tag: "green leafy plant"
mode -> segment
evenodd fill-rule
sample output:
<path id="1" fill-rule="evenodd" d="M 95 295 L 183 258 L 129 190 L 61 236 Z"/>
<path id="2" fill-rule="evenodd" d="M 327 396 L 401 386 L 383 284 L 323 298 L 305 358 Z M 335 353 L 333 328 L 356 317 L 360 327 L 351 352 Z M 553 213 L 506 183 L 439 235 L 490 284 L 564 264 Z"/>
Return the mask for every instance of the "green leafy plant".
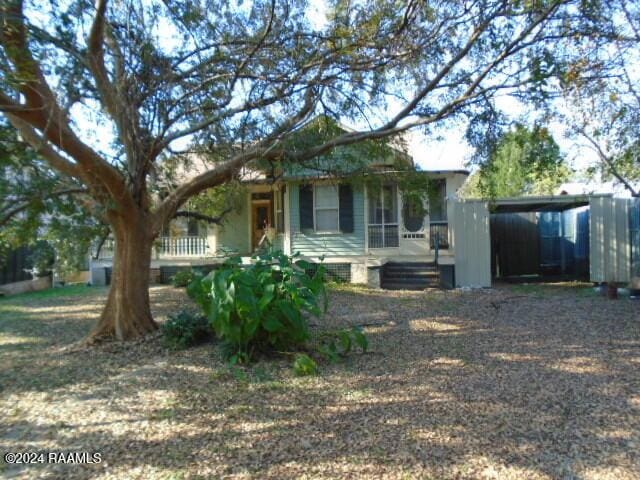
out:
<path id="1" fill-rule="evenodd" d="M 312 358 L 305 354 L 298 354 L 295 358 L 293 364 L 293 369 L 296 375 L 301 376 L 308 376 L 317 374 L 318 367 L 316 362 Z"/>
<path id="2" fill-rule="evenodd" d="M 318 352 L 327 358 L 330 362 L 336 362 L 350 353 L 354 347 L 359 347 L 364 354 L 368 349 L 368 339 L 360 327 L 353 327 L 350 329 L 344 329 L 328 332 L 323 332 L 319 338 L 319 344 L 317 348 Z"/>
<path id="3" fill-rule="evenodd" d="M 177 314 L 169 316 L 168 320 L 161 327 L 164 343 L 169 348 L 175 350 L 185 349 L 204 342 L 212 337 L 212 331 L 207 318 L 201 315 L 197 315 L 187 311 L 182 311 Z"/>
<path id="4" fill-rule="evenodd" d="M 173 286 L 180 288 L 186 287 L 194 280 L 195 276 L 195 272 L 191 269 L 183 270 L 177 272 L 171 279 Z"/>
<path id="5" fill-rule="evenodd" d="M 325 269 L 321 264 L 312 276 L 305 273 L 311 269 L 311 263 L 278 252 L 253 257 L 251 265 L 241 265 L 240 257 L 234 257 L 204 277 L 195 279 L 187 288 L 187 292 L 202 308 L 216 334 L 224 343 L 223 352 L 231 364 L 248 363 L 257 351 L 284 351 L 301 347 L 309 338 L 307 315 L 319 316 L 326 310 L 327 300 L 324 277 Z"/>

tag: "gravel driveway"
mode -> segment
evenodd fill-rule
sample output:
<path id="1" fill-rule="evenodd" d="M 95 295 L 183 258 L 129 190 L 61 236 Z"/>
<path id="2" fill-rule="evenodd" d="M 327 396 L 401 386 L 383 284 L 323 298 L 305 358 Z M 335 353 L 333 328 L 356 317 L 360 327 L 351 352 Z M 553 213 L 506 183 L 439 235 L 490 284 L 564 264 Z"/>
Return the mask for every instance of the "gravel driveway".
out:
<path id="1" fill-rule="evenodd" d="M 106 344 L 88 351 L 68 348 L 91 328 L 106 292 L 97 288 L 71 297 L 0 300 L 0 451 L 101 452 L 101 464 L 12 466 L 0 463 L 0 475 L 9 478 L 275 478 L 628 479 L 640 479 L 640 300 L 609 301 L 582 288 L 505 288 L 468 292 L 392 292 L 348 288 L 332 291 L 329 314 L 314 329 L 351 324 L 365 325 L 371 344 L 370 354 L 354 354 L 341 364 L 323 365 L 319 377 L 294 378 L 286 359 L 263 360 L 247 370 L 230 370 L 221 360 L 216 346 L 208 345 L 177 353 L 165 351 L 157 337 L 135 344 Z M 189 303 L 182 293 L 169 287 L 153 287 L 152 298 L 158 320 Z"/>

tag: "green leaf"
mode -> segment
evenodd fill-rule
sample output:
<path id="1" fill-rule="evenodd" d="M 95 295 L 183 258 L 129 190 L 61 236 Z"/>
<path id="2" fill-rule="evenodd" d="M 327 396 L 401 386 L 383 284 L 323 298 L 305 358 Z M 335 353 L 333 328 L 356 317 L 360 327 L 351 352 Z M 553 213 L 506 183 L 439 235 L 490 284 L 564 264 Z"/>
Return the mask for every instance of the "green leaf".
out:
<path id="1" fill-rule="evenodd" d="M 284 327 L 283 323 L 279 319 L 274 316 L 270 316 L 265 318 L 261 323 L 268 332 L 277 332 L 283 329 Z"/>
<path id="2" fill-rule="evenodd" d="M 275 284 L 270 284 L 265 286 L 262 295 L 258 301 L 258 307 L 261 312 L 263 312 L 271 302 L 275 295 Z"/>
<path id="3" fill-rule="evenodd" d="M 343 352 L 341 353 L 346 354 L 350 353 L 351 347 L 351 339 L 348 331 L 339 331 L 339 337 L 341 344 Z"/>
<path id="4" fill-rule="evenodd" d="M 295 358 L 293 363 L 293 367 L 295 374 L 299 376 L 303 376 L 316 375 L 318 368 L 316 362 L 312 358 L 305 354 L 298 354 Z"/>
<path id="5" fill-rule="evenodd" d="M 361 330 L 354 328 L 352 331 L 352 333 L 355 343 L 361 348 L 363 352 L 367 352 L 368 348 L 368 340 L 366 336 Z"/>

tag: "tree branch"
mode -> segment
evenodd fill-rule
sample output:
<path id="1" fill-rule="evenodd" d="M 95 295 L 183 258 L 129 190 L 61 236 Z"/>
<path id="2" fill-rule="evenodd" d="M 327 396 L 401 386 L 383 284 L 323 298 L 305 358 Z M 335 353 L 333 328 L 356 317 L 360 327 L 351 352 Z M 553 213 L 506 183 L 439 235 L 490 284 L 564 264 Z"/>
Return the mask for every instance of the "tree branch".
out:
<path id="1" fill-rule="evenodd" d="M 209 171 L 199 175 L 182 185 L 164 199 L 160 206 L 154 212 L 154 220 L 155 230 L 159 231 L 167 218 L 172 217 L 177 210 L 187 199 L 205 189 L 213 187 L 233 178 L 244 165 L 251 161 L 261 157 L 266 158 L 275 146 L 281 136 L 299 126 L 313 110 L 316 103 L 316 96 L 313 88 L 308 88 L 302 108 L 294 115 L 283 122 L 261 141 L 248 150 L 238 154 Z"/>
<path id="2" fill-rule="evenodd" d="M 107 193 L 117 204 L 126 208 L 132 204 L 132 199 L 119 172 L 92 149 L 78 138 L 71 128 L 68 117 L 58 104 L 56 97 L 49 86 L 39 65 L 34 58 L 28 44 L 22 0 L 15 0 L 3 3 L 0 7 L 0 18 L 2 22 L 0 33 L 6 55 L 15 69 L 15 74 L 22 80 L 16 84 L 26 101 L 23 109 L 12 108 L 16 105 L 6 92 L 0 92 L 0 110 L 7 104 L 11 109 L 11 114 L 28 124 L 31 129 L 20 130 L 28 134 L 24 137 L 35 148 L 48 154 L 43 155 L 47 161 L 53 160 L 51 166 L 57 169 L 62 167 L 61 172 L 81 179 L 90 189 L 93 195 L 98 194 L 103 196 Z M 60 161 L 64 157 L 50 153 L 54 151 L 50 146 L 45 146 L 45 140 L 67 154 L 76 161 L 76 165 Z M 37 135 L 36 130 L 40 131 L 43 135 Z"/>
<path id="3" fill-rule="evenodd" d="M 32 202 L 32 200 L 30 200 L 15 206 L 6 213 L 0 218 L 0 227 L 4 226 L 14 217 L 20 213 L 28 209 Z M 45 194 L 47 198 L 58 197 L 66 195 L 83 193 L 87 193 L 87 190 L 83 188 L 72 188 Z"/>
<path id="4" fill-rule="evenodd" d="M 620 174 L 615 164 L 615 161 L 604 151 L 600 145 L 592 136 L 588 134 L 584 128 L 580 127 L 578 131 L 592 146 L 595 151 L 614 177 L 630 192 L 633 197 L 640 197 L 640 192 L 636 191 L 634 187 Z"/>

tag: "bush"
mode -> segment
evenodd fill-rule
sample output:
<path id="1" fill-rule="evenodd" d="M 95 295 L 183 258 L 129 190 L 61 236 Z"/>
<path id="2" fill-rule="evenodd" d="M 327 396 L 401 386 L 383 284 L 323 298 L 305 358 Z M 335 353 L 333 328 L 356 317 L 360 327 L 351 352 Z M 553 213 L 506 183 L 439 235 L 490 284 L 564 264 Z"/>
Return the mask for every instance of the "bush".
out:
<path id="1" fill-rule="evenodd" d="M 359 347 L 364 354 L 368 349 L 368 339 L 360 327 L 353 327 L 350 329 L 343 329 L 332 331 L 322 333 L 319 338 L 319 344 L 317 348 L 318 352 L 327 358 L 330 362 L 336 362 L 350 353 L 354 346 Z"/>
<path id="2" fill-rule="evenodd" d="M 187 311 L 182 311 L 177 314 L 169 316 L 167 322 L 162 325 L 161 329 L 165 345 L 169 348 L 175 350 L 185 349 L 204 342 L 211 338 L 212 333 L 207 317 L 200 315 L 196 315 Z"/>
<path id="3" fill-rule="evenodd" d="M 298 354 L 295 358 L 293 365 L 293 369 L 296 375 L 300 376 L 304 376 L 315 375 L 317 372 L 317 364 L 312 358 L 305 354 Z"/>
<path id="4" fill-rule="evenodd" d="M 307 275 L 310 263 L 279 253 L 256 256 L 252 265 L 242 266 L 239 256 L 231 259 L 204 277 L 195 279 L 188 287 L 187 292 L 202 308 L 217 336 L 225 342 L 227 355 L 231 363 L 245 363 L 250 361 L 256 351 L 282 351 L 301 347 L 309 339 L 308 322 L 304 314 L 319 316 L 326 308 L 326 292 L 324 282 L 324 269 L 321 265 L 313 276 Z"/>
<path id="5" fill-rule="evenodd" d="M 195 277 L 195 273 L 191 268 L 186 270 L 181 270 L 176 273 L 171 279 L 173 286 L 180 288 L 186 287 L 193 281 Z"/>

